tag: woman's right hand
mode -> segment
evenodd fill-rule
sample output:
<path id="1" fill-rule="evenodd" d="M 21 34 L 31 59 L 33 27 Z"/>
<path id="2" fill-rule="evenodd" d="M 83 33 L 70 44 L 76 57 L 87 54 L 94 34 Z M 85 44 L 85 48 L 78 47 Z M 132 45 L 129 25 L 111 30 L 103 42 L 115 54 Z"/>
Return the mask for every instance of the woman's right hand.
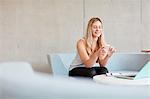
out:
<path id="1" fill-rule="evenodd" d="M 107 49 L 103 48 L 100 48 L 99 51 L 99 55 L 98 55 L 100 60 L 103 60 L 107 55 Z"/>

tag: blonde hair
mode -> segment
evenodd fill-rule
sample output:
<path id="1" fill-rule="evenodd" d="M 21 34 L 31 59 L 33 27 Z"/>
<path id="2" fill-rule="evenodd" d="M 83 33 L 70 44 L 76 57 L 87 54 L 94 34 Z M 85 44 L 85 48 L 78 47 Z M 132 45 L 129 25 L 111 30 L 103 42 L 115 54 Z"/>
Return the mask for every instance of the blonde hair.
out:
<path id="1" fill-rule="evenodd" d="M 101 19 L 97 17 L 94 17 L 90 19 L 88 23 L 86 32 L 84 37 L 86 44 L 86 49 L 88 54 L 91 55 L 92 53 L 92 41 L 93 43 L 92 30 L 91 32 L 93 23 L 99 21 L 102 25 L 102 23 Z M 103 47 L 106 45 L 104 38 L 104 35 L 103 32 L 100 36 L 100 38 L 99 36 L 97 42 L 98 48 Z"/>

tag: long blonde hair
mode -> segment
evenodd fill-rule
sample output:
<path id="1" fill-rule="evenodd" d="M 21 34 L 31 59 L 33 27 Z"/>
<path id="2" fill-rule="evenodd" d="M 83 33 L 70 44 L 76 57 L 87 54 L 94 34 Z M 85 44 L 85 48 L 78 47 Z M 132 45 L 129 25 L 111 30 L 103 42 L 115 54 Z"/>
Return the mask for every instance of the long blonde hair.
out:
<path id="1" fill-rule="evenodd" d="M 86 42 L 86 49 L 88 54 L 91 55 L 92 53 L 92 44 L 93 40 L 92 33 L 92 27 L 93 23 L 98 21 L 101 22 L 102 25 L 102 23 L 101 19 L 97 17 L 94 17 L 90 19 L 88 23 L 86 32 L 84 38 Z M 103 47 L 106 45 L 104 38 L 104 34 L 102 33 L 100 36 L 100 38 L 99 36 L 97 42 L 98 48 Z"/>

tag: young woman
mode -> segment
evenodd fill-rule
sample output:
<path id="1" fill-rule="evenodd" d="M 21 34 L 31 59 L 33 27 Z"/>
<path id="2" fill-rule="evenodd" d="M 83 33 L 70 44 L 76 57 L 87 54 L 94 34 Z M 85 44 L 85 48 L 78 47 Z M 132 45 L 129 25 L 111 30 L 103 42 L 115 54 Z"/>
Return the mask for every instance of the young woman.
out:
<path id="1" fill-rule="evenodd" d="M 101 18 L 94 17 L 89 20 L 87 27 L 86 35 L 81 39 L 77 42 L 77 54 L 75 58 L 70 66 L 69 71 L 69 76 L 77 76 L 88 77 L 92 77 L 96 75 L 105 74 L 109 72 L 105 66 L 106 65 L 108 60 L 112 55 L 115 51 L 115 49 L 111 46 L 107 46 L 104 40 L 104 38 L 102 22 L 100 19 Z"/>

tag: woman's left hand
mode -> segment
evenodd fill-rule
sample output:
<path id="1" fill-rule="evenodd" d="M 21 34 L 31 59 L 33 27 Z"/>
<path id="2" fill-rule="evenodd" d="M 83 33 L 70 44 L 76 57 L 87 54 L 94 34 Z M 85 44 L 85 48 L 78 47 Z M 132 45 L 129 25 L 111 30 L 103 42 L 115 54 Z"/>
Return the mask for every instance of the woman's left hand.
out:
<path id="1" fill-rule="evenodd" d="M 114 47 L 110 46 L 108 50 L 107 55 L 109 57 L 111 57 L 114 52 L 116 52 L 116 49 Z"/>

